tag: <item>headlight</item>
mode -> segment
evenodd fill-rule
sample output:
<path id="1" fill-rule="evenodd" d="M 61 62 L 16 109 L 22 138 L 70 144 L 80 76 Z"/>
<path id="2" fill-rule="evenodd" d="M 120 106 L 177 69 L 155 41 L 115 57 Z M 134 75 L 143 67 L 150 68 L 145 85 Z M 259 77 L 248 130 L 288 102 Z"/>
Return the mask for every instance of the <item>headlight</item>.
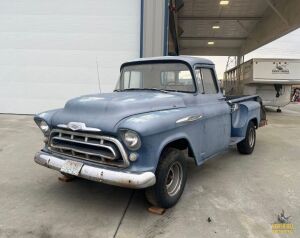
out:
<path id="1" fill-rule="evenodd" d="M 140 138 L 139 137 L 137 133 L 133 131 L 131 131 L 127 130 L 129 131 L 124 131 L 122 136 L 123 138 L 123 140 L 127 147 L 132 150 L 138 150 L 140 148 L 141 144 Z"/>
<path id="2" fill-rule="evenodd" d="M 38 120 L 40 121 L 36 121 L 37 124 L 43 133 L 46 135 L 48 134 L 50 129 L 47 123 L 43 120 Z"/>

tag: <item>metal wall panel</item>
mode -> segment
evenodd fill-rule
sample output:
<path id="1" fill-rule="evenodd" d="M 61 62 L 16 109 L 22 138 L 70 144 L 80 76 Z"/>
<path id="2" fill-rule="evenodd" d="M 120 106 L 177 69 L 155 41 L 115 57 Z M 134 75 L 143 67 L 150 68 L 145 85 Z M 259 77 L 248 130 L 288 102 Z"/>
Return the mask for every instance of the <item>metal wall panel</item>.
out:
<path id="1" fill-rule="evenodd" d="M 143 29 L 143 57 L 161 56 L 166 54 L 166 46 L 167 38 L 166 34 L 168 26 L 167 17 L 167 9 L 166 9 L 168 1 L 166 0 L 144 0 Z"/>
<path id="2" fill-rule="evenodd" d="M 63 107 L 66 100 L 79 95 L 99 92 L 99 87 L 97 67 L 97 61 L 102 92 L 112 91 L 118 78 L 120 64 L 127 60 L 139 57 L 140 47 L 140 23 L 141 5 L 140 0 L 43 0 L 1 0 L 0 5 L 0 113 L 35 113 L 49 109 Z"/>

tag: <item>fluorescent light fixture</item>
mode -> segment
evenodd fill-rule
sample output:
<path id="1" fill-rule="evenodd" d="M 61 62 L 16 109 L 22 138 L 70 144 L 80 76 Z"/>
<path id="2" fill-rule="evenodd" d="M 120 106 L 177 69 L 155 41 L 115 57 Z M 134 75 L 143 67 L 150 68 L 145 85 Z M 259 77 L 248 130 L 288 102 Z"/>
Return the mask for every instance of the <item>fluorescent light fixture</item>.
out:
<path id="1" fill-rule="evenodd" d="M 220 3 L 220 5 L 228 5 L 229 3 L 229 1 L 227 0 L 221 0 Z"/>
<path id="2" fill-rule="evenodd" d="M 220 26 L 218 25 L 214 25 L 213 24 L 212 29 L 220 29 Z"/>
<path id="3" fill-rule="evenodd" d="M 214 45 L 215 42 L 214 41 L 210 41 L 206 44 L 210 45 Z"/>

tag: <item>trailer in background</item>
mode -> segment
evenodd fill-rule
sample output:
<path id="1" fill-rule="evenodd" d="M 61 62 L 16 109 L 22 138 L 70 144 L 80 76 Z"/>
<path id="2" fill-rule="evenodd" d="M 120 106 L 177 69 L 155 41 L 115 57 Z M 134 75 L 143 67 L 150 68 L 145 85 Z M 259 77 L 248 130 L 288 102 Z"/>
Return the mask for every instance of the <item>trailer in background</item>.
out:
<path id="1" fill-rule="evenodd" d="M 223 87 L 226 95 L 258 95 L 262 98 L 264 107 L 265 106 L 277 107 L 277 111 L 281 112 L 280 108 L 285 106 L 291 102 L 292 85 L 300 84 L 300 59 L 274 59 L 254 58 L 231 69 L 225 72 L 224 75 Z"/>

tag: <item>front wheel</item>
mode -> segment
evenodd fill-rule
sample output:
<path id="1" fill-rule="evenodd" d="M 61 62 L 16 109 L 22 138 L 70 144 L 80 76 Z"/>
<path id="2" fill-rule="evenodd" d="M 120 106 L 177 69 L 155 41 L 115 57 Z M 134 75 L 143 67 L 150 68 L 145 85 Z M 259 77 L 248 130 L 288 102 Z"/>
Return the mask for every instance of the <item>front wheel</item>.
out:
<path id="1" fill-rule="evenodd" d="M 256 134 L 254 122 L 250 121 L 247 128 L 246 135 L 245 139 L 238 143 L 237 146 L 238 151 L 242 154 L 251 154 L 253 151 L 255 146 L 256 138 Z"/>
<path id="2" fill-rule="evenodd" d="M 157 167 L 156 174 L 156 184 L 146 190 L 145 194 L 147 199 L 152 205 L 164 208 L 169 208 L 175 205 L 180 198 L 183 192 L 185 186 L 187 175 L 186 162 L 184 154 L 180 150 L 173 148 L 167 148 L 164 152 L 161 158 Z"/>

